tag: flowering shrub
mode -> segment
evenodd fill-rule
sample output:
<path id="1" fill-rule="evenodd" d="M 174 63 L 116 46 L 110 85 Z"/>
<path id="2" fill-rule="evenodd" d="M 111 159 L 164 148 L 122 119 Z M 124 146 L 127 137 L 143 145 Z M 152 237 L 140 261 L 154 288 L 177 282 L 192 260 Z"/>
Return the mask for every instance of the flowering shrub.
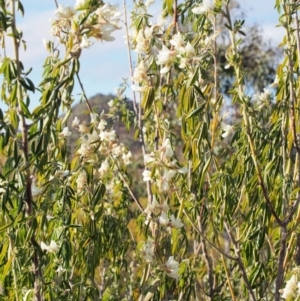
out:
<path id="1" fill-rule="evenodd" d="M 300 199 L 299 92 L 299 68 L 300 46 L 297 1 L 275 1 L 275 6 L 281 14 L 280 23 L 287 31 L 282 46 L 286 54 L 270 87 L 252 94 L 246 91 L 239 46 L 244 35 L 243 22 L 232 18 L 229 0 L 180 1 L 162 0 L 162 11 L 157 20 L 147 12 L 154 0 L 135 1 L 128 25 L 126 3 L 123 14 L 116 5 L 94 0 L 77 0 L 74 7 L 58 5 L 51 28 L 54 41 L 44 41 L 49 54 L 45 61 L 42 81 L 37 88 L 31 80 L 21 61 L 19 50 L 22 43 L 22 34 L 16 27 L 16 12 L 24 13 L 21 1 L 0 1 L 1 42 L 11 37 L 15 53 L 3 57 L 1 64 L 2 87 L 1 98 L 8 106 L 7 112 L 0 111 L 0 151 L 3 158 L 0 177 L 0 289 L 0 300 L 274 300 L 299 298 L 298 267 L 300 263 L 299 206 Z M 126 85 L 121 86 L 115 98 L 109 102 L 109 112 L 98 112 L 89 105 L 80 77 L 80 53 L 98 41 L 113 42 L 114 31 L 120 29 L 123 17 L 130 64 L 134 114 L 127 110 L 124 100 Z M 142 177 L 146 199 L 136 196 L 128 168 L 136 158 L 119 139 L 114 128 L 114 122 L 117 114 L 136 130 L 143 156 Z M 220 17 L 224 19 L 230 36 L 230 45 L 226 53 L 226 68 L 233 68 L 236 80 L 227 98 L 221 94 L 217 52 Z M 68 123 L 74 97 L 72 93 L 75 81 L 79 82 L 90 116 L 90 123 L 81 122 L 79 115 Z M 40 93 L 40 103 L 34 110 L 30 110 L 28 91 Z M 70 153 L 68 138 L 76 131 L 79 135 L 74 153 Z M 240 113 L 240 118 L 233 118 L 224 108 L 230 101 Z M 133 66 L 132 54 L 138 59 Z"/>

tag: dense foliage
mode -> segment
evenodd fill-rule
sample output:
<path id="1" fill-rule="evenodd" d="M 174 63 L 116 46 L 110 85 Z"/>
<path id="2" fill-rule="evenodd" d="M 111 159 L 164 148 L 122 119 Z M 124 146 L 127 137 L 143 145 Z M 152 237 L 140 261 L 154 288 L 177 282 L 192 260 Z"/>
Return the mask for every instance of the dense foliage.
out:
<path id="1" fill-rule="evenodd" d="M 16 23 L 16 13 L 25 13 L 20 0 L 0 0 L 1 45 L 5 48 L 7 38 L 13 41 L 15 53 L 4 52 L 0 70 L 2 78 L 1 100 L 9 107 L 5 112 L 0 111 L 0 148 L 2 164 L 0 178 L 0 268 L 1 300 L 276 300 L 300 300 L 300 234 L 298 230 L 300 211 L 299 71 L 300 43 L 298 16 L 299 1 L 275 0 L 275 7 L 278 11 L 280 24 L 287 31 L 282 46 L 284 57 L 271 86 L 253 95 L 249 86 L 249 74 L 244 71 L 247 52 L 241 51 L 245 34 L 243 30 L 244 21 L 233 19 L 230 8 L 230 0 L 177 1 L 163 0 L 161 14 L 156 21 L 147 11 L 154 1 L 135 1 L 128 23 L 126 5 L 122 14 L 115 5 L 96 0 L 77 0 L 74 8 L 58 4 L 51 30 L 54 40 L 45 42 L 50 55 L 45 59 L 43 77 L 38 87 L 30 79 L 30 70 L 25 70 L 18 52 L 25 43 Z M 113 42 L 113 31 L 120 29 L 122 17 L 125 24 L 133 93 L 133 111 L 128 108 L 125 83 L 121 85 L 116 96 L 108 103 L 108 112 L 98 112 L 90 105 L 80 78 L 80 54 L 96 41 Z M 116 135 L 114 124 L 121 119 L 128 128 L 134 128 L 143 156 L 143 188 L 146 199 L 136 195 L 135 181 L 129 172 L 133 159 L 132 154 Z M 80 84 L 90 117 L 88 123 L 76 117 L 68 122 L 74 99 L 72 92 L 76 81 Z M 224 89 L 218 70 L 225 65 L 231 71 L 228 89 Z M 40 94 L 40 104 L 33 110 L 29 109 L 29 90 Z M 229 44 L 221 62 L 219 51 L 225 47 L 218 35 L 223 30 L 228 32 Z M 71 131 L 79 135 L 75 149 L 69 145 Z M 232 109 L 239 117 L 233 119 Z M 133 66 L 133 53 L 137 63 Z"/>

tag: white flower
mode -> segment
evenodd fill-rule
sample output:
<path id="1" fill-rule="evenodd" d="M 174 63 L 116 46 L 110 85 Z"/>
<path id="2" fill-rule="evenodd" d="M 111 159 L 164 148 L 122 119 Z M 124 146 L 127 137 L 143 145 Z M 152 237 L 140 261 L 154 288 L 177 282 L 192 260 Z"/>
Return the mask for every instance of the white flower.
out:
<path id="1" fill-rule="evenodd" d="M 80 121 L 76 116 L 72 122 L 72 127 L 78 127 L 80 123 Z"/>
<path id="2" fill-rule="evenodd" d="M 144 86 L 131 85 L 131 87 L 132 91 L 137 92 L 144 92 L 146 89 L 146 87 Z"/>
<path id="3" fill-rule="evenodd" d="M 163 142 L 163 143 L 160 149 L 162 159 L 170 159 L 174 154 L 173 150 L 172 149 L 171 143 L 169 138 L 166 138 Z"/>
<path id="4" fill-rule="evenodd" d="M 277 87 L 279 83 L 279 78 L 277 74 L 274 81 L 270 86 L 271 87 Z"/>
<path id="5" fill-rule="evenodd" d="M 195 55 L 195 48 L 189 43 L 191 42 L 188 42 L 185 48 L 185 54 L 189 57 L 191 57 Z"/>
<path id="6" fill-rule="evenodd" d="M 178 170 L 179 173 L 184 174 L 185 174 L 189 171 L 188 168 L 184 167 L 180 168 Z"/>
<path id="7" fill-rule="evenodd" d="M 71 136 L 72 132 L 68 130 L 70 129 L 67 127 L 65 127 L 60 134 L 61 136 L 66 137 Z"/>
<path id="8" fill-rule="evenodd" d="M 181 221 L 181 219 L 177 217 L 176 219 L 173 214 L 172 214 L 170 218 L 170 222 L 169 225 L 174 228 L 178 229 L 184 226 L 184 225 Z"/>
<path id="9" fill-rule="evenodd" d="M 148 7 L 154 3 L 155 3 L 155 0 L 148 0 L 145 2 L 145 6 Z"/>
<path id="10" fill-rule="evenodd" d="M 164 178 L 162 178 L 158 180 L 158 185 L 159 189 L 161 192 L 165 192 L 170 190 L 170 186 L 168 181 Z"/>
<path id="11" fill-rule="evenodd" d="M 174 228 L 178 229 L 182 227 L 183 227 L 184 224 L 182 223 L 180 218 L 174 218 L 176 217 L 172 214 L 169 218 L 168 215 L 163 211 L 160 216 L 159 219 L 160 224 L 163 225 Z"/>
<path id="12" fill-rule="evenodd" d="M 138 54 L 147 53 L 149 49 L 151 44 L 151 40 L 153 35 L 153 31 L 154 27 L 152 26 L 150 27 L 145 27 L 143 31 L 142 28 L 136 35 L 136 37 L 132 39 L 135 40 L 136 44 L 135 48 L 135 52 L 140 53 Z"/>
<path id="13" fill-rule="evenodd" d="M 154 153 L 153 152 L 149 154 L 145 154 L 144 159 L 145 163 L 148 164 L 155 161 Z"/>
<path id="14" fill-rule="evenodd" d="M 284 299 L 288 299 L 292 297 L 295 297 L 295 295 L 297 291 L 298 286 L 297 279 L 296 275 L 293 275 L 287 282 L 285 288 L 281 291 L 283 292 L 282 297 Z"/>
<path id="15" fill-rule="evenodd" d="M 90 144 L 91 143 L 83 142 L 82 142 L 79 149 L 78 148 L 77 153 L 83 156 L 87 156 L 91 154 L 92 154 L 93 150 L 93 149 Z"/>
<path id="16" fill-rule="evenodd" d="M 77 192 L 79 192 L 79 193 L 84 190 L 84 188 L 87 182 L 87 176 L 85 171 L 81 171 L 76 180 L 77 186 Z"/>
<path id="17" fill-rule="evenodd" d="M 259 98 L 261 101 L 265 101 L 270 100 L 270 99 L 272 95 L 271 91 L 268 89 L 264 88 L 264 92 L 261 93 L 259 97 Z"/>
<path id="18" fill-rule="evenodd" d="M 148 237 L 148 239 L 145 243 L 143 247 L 143 251 L 142 253 L 145 258 L 147 262 L 152 262 L 154 258 L 154 243 L 153 239 L 152 239 Z"/>
<path id="19" fill-rule="evenodd" d="M 108 105 L 109 107 L 113 107 L 114 103 L 114 99 L 111 99 L 108 103 Z"/>
<path id="20" fill-rule="evenodd" d="M 214 0 L 203 0 L 202 4 L 199 5 L 193 8 L 192 11 L 195 14 L 201 14 L 206 12 L 210 12 L 213 11 L 214 7 Z"/>
<path id="21" fill-rule="evenodd" d="M 79 132 L 84 133 L 89 133 L 89 128 L 84 124 L 86 123 L 81 123 L 83 124 L 80 124 L 78 128 Z"/>
<path id="22" fill-rule="evenodd" d="M 176 175 L 176 170 L 174 170 L 168 169 L 170 170 L 165 169 L 164 171 L 163 178 L 164 178 L 169 181 L 171 179 Z"/>
<path id="23" fill-rule="evenodd" d="M 109 170 L 110 166 L 108 161 L 106 160 L 102 162 L 100 168 L 99 167 L 98 171 L 100 175 L 100 176 L 104 176 Z"/>
<path id="24" fill-rule="evenodd" d="M 140 83 L 144 80 L 147 81 L 147 67 L 144 61 L 145 60 L 141 60 L 138 66 L 135 68 L 133 77 L 132 78 L 133 81 L 139 83 Z"/>
<path id="25" fill-rule="evenodd" d="M 165 65 L 165 67 L 163 67 L 160 71 L 161 74 L 165 74 L 169 72 L 171 68 L 171 65 Z"/>
<path id="26" fill-rule="evenodd" d="M 162 225 L 168 225 L 170 220 L 169 219 L 169 218 L 165 212 L 163 211 L 160 216 L 159 219 L 159 223 Z"/>
<path id="27" fill-rule="evenodd" d="M 107 122 L 103 119 L 101 119 L 99 123 L 98 128 L 100 131 L 103 131 L 105 128 L 107 124 Z"/>
<path id="28" fill-rule="evenodd" d="M 165 265 L 165 271 L 168 276 L 173 278 L 178 279 L 179 277 L 179 264 L 178 262 L 174 260 L 174 256 L 170 256 L 168 260 Z"/>
<path id="29" fill-rule="evenodd" d="M 99 135 L 99 136 L 102 141 L 114 141 L 116 138 L 115 130 L 111 130 L 113 131 L 102 131 Z"/>
<path id="30" fill-rule="evenodd" d="M 224 138 L 228 137 L 230 135 L 234 132 L 234 127 L 228 124 L 225 124 L 223 127 L 223 131 L 224 131 L 221 136 Z"/>
<path id="31" fill-rule="evenodd" d="M 175 51 L 172 51 L 168 49 L 165 45 L 163 45 L 161 51 L 160 50 L 157 56 L 157 64 L 160 65 L 166 64 L 171 62 L 175 55 L 176 54 Z"/>
<path id="32" fill-rule="evenodd" d="M 143 181 L 148 182 L 146 181 L 151 181 L 152 179 L 151 175 L 151 171 L 147 170 L 144 170 L 142 174 L 143 176 Z"/>
<path id="33" fill-rule="evenodd" d="M 73 8 L 69 6 L 65 6 L 65 7 L 60 4 L 59 4 L 58 8 L 55 13 L 56 16 L 60 19 L 66 19 L 71 18 L 76 14 L 76 10 Z"/>
<path id="34" fill-rule="evenodd" d="M 32 182 L 31 189 L 32 196 L 36 196 L 41 194 L 43 191 L 43 190 L 39 188 L 33 183 Z"/>
<path id="35" fill-rule="evenodd" d="M 41 248 L 44 252 L 45 249 L 48 253 L 53 253 L 58 251 L 59 249 L 59 247 L 55 241 L 51 240 L 50 244 L 49 246 L 42 241 L 40 244 Z"/>
<path id="36" fill-rule="evenodd" d="M 56 271 L 58 275 L 59 276 L 60 276 L 67 270 L 65 269 L 60 265 L 57 269 Z"/>
<path id="37" fill-rule="evenodd" d="M 85 33 L 82 37 L 82 40 L 80 44 L 80 48 L 88 48 L 94 43 L 90 41 L 86 35 Z"/>
<path id="38" fill-rule="evenodd" d="M 153 194 L 152 201 L 152 202 L 148 204 L 145 210 L 145 213 L 149 214 L 153 213 L 154 215 L 158 215 L 162 213 L 163 212 L 167 212 L 169 210 L 169 206 L 168 206 L 167 202 L 165 202 L 162 204 L 158 203 L 155 196 Z"/>
<path id="39" fill-rule="evenodd" d="M 185 51 L 184 50 L 185 46 L 185 42 L 182 37 L 180 32 L 176 33 L 178 34 L 173 35 L 172 39 L 170 40 L 170 44 L 173 45 L 175 50 L 179 52 Z"/>
<path id="40" fill-rule="evenodd" d="M 132 160 L 132 154 L 129 150 L 127 153 L 123 153 L 122 158 L 124 162 L 125 165 L 129 165 L 132 161 L 131 158 Z"/>
<path id="41" fill-rule="evenodd" d="M 89 0 L 76 0 L 75 9 L 78 10 L 82 9 L 87 8 L 88 3 L 89 5 Z"/>

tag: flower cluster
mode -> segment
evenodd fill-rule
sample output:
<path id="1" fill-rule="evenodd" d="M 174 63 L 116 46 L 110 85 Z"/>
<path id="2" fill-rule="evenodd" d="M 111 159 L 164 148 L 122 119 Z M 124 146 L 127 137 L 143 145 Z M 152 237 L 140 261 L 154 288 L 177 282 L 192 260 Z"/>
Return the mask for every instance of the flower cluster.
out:
<path id="1" fill-rule="evenodd" d="M 125 166 L 130 164 L 132 159 L 132 154 L 123 144 L 119 142 L 114 129 L 107 129 L 107 123 L 105 119 L 100 117 L 95 113 L 91 113 L 91 124 L 87 126 L 85 122 L 81 122 L 76 116 L 72 123 L 72 127 L 76 129 L 80 133 L 79 146 L 76 153 L 81 157 L 83 161 L 87 161 L 94 164 L 99 164 L 99 160 L 94 155 L 98 154 L 101 156 L 105 157 L 105 160 L 101 161 L 98 169 L 94 172 L 101 178 L 106 176 L 112 165 L 112 161 L 116 160 L 120 163 L 123 163 Z M 77 190 L 79 193 L 83 191 L 87 182 L 87 178 L 86 173 L 83 171 L 78 174 L 76 181 L 77 185 Z"/>
<path id="2" fill-rule="evenodd" d="M 192 60 L 196 53 L 195 49 L 190 42 L 185 42 L 180 32 L 176 33 L 178 34 L 173 35 L 172 39 L 169 41 L 172 46 L 172 50 L 163 45 L 161 51 L 159 51 L 158 56 L 157 64 L 165 66 L 160 70 L 161 75 L 169 72 L 172 65 L 175 60 L 179 60 L 179 68 L 183 69 L 186 68 L 187 64 Z"/>
<path id="3" fill-rule="evenodd" d="M 79 57 L 83 48 L 89 48 L 93 43 L 89 38 L 95 38 L 96 40 L 109 41 L 114 41 L 112 34 L 115 30 L 120 29 L 119 23 L 121 14 L 117 5 L 112 5 L 108 3 L 103 5 L 99 8 L 93 10 L 89 4 L 90 0 L 77 0 L 75 8 L 68 6 L 59 5 L 55 13 L 57 19 L 52 22 L 51 34 L 59 39 L 60 43 L 65 44 L 67 49 L 71 56 Z"/>
<path id="4" fill-rule="evenodd" d="M 146 154 L 144 159 L 146 164 L 147 168 L 149 168 L 156 165 L 160 166 L 164 166 L 164 168 L 155 168 L 155 172 L 154 173 L 148 169 L 144 170 L 143 175 L 143 180 L 147 182 L 148 181 L 156 181 L 160 192 L 164 192 L 169 191 L 170 187 L 170 183 L 173 178 L 178 174 L 186 174 L 188 171 L 188 169 L 184 167 L 180 167 L 177 160 L 173 159 L 174 153 L 171 143 L 170 139 L 166 138 L 163 142 L 157 154 L 152 153 L 150 154 Z M 158 172 L 161 169 L 162 173 Z"/>
<path id="5" fill-rule="evenodd" d="M 183 227 L 183 223 L 181 221 L 179 217 L 175 218 L 175 217 L 172 213 L 169 217 L 168 215 L 169 207 L 167 203 L 168 202 L 163 202 L 162 204 L 158 203 L 155 196 L 152 196 L 152 202 L 148 204 L 147 208 L 145 210 L 146 215 L 147 213 L 147 218 L 146 223 L 147 223 L 151 222 L 152 218 L 151 216 L 152 214 L 156 217 L 158 217 L 158 220 L 161 225 L 177 229 Z"/>
<path id="6" fill-rule="evenodd" d="M 282 291 L 282 298 L 288 300 L 295 300 L 296 296 L 299 296 L 300 294 L 300 282 L 298 282 L 297 277 L 296 275 L 293 275 L 287 282 L 285 287 Z"/>

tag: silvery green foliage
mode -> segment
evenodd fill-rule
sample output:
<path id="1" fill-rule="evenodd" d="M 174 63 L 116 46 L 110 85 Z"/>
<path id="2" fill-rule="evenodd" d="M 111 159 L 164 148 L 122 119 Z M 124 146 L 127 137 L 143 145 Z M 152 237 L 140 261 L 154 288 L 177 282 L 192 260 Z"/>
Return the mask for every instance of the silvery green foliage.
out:
<path id="1" fill-rule="evenodd" d="M 287 30 L 283 45 L 285 57 L 271 86 L 254 95 L 246 93 L 239 46 L 244 35 L 242 21 L 232 19 L 228 1 L 188 1 L 164 0 L 159 18 L 153 18 L 148 12 L 154 1 L 135 1 L 130 18 L 130 26 L 125 22 L 129 55 L 136 55 L 136 64 L 131 66 L 134 116 L 128 111 L 124 100 L 126 85 L 121 85 L 115 98 L 109 101 L 109 112 L 96 112 L 90 106 L 80 79 L 80 58 L 83 51 L 98 41 L 113 42 L 114 31 L 120 29 L 122 15 L 117 6 L 94 0 L 77 1 L 74 7 L 58 5 L 51 29 L 54 41 L 44 41 L 49 54 L 44 64 L 43 79 L 37 88 L 30 79 L 30 71 L 24 69 L 18 50 L 25 41 L 16 24 L 16 14 L 25 12 L 20 1 L 1 1 L 0 2 L 1 42 L 11 38 L 15 51 L 3 57 L 1 64 L 2 88 L 1 97 L 9 109 L 0 113 L 0 139 L 1 161 L 0 270 L 1 300 L 274 300 L 299 298 L 299 266 L 300 240 L 298 231 L 300 170 L 298 78 L 300 50 L 297 3 L 284 0 L 274 2 L 280 14 L 280 24 Z M 128 127 L 134 127 L 142 149 L 144 164 L 141 176 L 147 198 L 140 198 L 134 194 L 132 176 L 126 169 L 135 159 L 129 150 L 120 142 L 113 125 L 120 116 Z M 220 17 L 225 18 L 231 44 L 226 53 L 227 68 L 234 68 L 236 81 L 231 90 L 230 99 L 222 97 L 217 75 L 218 21 Z M 81 87 L 90 117 L 88 124 L 76 117 L 67 124 L 74 98 L 72 92 L 76 80 Z M 40 93 L 40 104 L 33 110 L 29 109 L 29 91 Z M 79 134 L 76 150 L 71 154 L 67 142 L 74 131 Z M 234 118 L 229 106 L 238 111 L 240 118 Z"/>

